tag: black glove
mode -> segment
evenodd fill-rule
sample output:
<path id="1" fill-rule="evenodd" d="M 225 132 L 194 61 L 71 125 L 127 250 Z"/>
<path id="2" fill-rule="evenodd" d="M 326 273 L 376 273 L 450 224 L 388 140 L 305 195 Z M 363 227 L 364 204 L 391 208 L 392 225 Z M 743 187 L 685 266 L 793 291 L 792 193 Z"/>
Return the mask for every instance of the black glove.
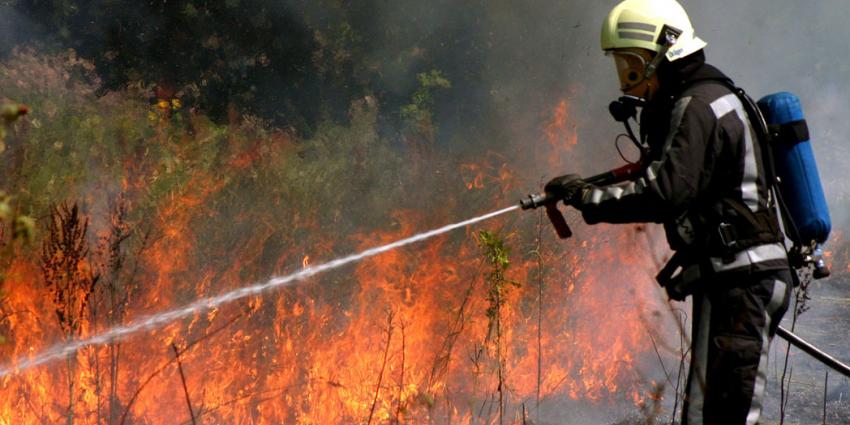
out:
<path id="1" fill-rule="evenodd" d="M 588 183 L 582 180 L 580 176 L 573 174 L 562 175 L 551 180 L 545 185 L 544 190 L 546 193 L 559 199 L 570 205 L 578 203 L 582 198 L 584 190 L 589 187 Z"/>

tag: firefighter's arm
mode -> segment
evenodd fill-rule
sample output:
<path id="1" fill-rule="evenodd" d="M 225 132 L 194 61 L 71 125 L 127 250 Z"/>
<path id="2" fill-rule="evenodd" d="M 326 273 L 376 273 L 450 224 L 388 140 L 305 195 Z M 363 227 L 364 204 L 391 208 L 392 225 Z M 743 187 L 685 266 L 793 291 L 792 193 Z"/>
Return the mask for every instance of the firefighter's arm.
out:
<path id="1" fill-rule="evenodd" d="M 590 186 L 585 189 L 580 199 L 573 203 L 581 211 L 586 222 L 592 224 L 601 222 L 616 223 L 643 222 L 664 222 L 687 208 L 708 185 L 717 154 L 718 127 L 716 118 L 708 104 L 696 98 L 686 97 L 677 102 L 672 113 L 670 131 L 661 153 L 654 155 L 655 159 L 638 178 L 611 186 Z"/>

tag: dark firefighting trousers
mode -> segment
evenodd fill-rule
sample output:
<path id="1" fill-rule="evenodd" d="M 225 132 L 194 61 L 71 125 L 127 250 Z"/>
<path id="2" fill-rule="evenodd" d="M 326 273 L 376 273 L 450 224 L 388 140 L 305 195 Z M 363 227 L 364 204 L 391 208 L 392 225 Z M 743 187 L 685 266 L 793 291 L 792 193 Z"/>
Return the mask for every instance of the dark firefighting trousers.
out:
<path id="1" fill-rule="evenodd" d="M 703 290 L 693 296 L 693 320 L 691 361 L 682 420 L 683 425 L 750 425 L 759 423 L 765 389 L 769 345 L 788 306 L 792 284 L 790 270 L 774 270 L 768 271 L 717 275 L 702 285 Z"/>

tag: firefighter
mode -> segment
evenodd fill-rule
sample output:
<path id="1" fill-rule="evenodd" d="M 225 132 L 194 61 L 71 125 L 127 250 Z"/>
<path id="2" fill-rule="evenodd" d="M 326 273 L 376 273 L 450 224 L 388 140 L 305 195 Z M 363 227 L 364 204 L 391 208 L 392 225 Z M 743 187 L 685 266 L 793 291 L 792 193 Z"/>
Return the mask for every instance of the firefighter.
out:
<path id="1" fill-rule="evenodd" d="M 640 115 L 640 139 L 651 148 L 640 178 L 609 186 L 594 187 L 575 175 L 559 176 L 548 183 L 544 190 L 578 209 L 588 224 L 653 222 L 663 223 L 674 257 L 658 276 L 671 299 L 682 300 L 693 294 L 691 361 L 682 420 L 682 424 L 758 424 L 765 390 L 769 344 L 788 306 L 793 279 L 768 184 L 768 178 L 754 124 L 729 78 L 705 61 L 705 42 L 696 36 L 686 11 L 674 0 L 625 0 L 611 10 L 602 27 L 602 49 L 614 59 L 622 93 L 642 98 L 645 102 Z"/>

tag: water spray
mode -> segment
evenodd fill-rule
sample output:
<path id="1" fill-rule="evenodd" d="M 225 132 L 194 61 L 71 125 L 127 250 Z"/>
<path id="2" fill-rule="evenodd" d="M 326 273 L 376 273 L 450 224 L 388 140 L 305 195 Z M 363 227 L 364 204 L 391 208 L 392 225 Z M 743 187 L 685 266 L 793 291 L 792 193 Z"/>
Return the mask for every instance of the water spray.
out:
<path id="1" fill-rule="evenodd" d="M 387 244 L 369 249 L 319 265 L 309 266 L 300 271 L 288 275 L 275 277 L 267 281 L 236 289 L 217 296 L 199 299 L 182 307 L 140 318 L 126 325 L 117 326 L 86 338 L 54 346 L 33 356 L 19 358 L 10 364 L 0 367 L 0 378 L 19 373 L 32 368 L 65 358 L 85 347 L 103 345 L 123 340 L 139 332 L 158 329 L 168 324 L 200 312 L 210 310 L 241 299 L 291 285 L 321 273 L 364 260 L 371 257 L 444 234 L 454 230 L 491 219 L 519 209 L 527 210 L 544 207 L 560 238 L 569 238 L 572 234 L 563 216 L 556 206 L 560 200 L 546 193 L 529 194 L 516 205 L 415 235 Z M 780 327 L 777 334 L 823 363 L 850 378 L 850 367 L 821 351 L 794 334 Z M 586 179 L 590 184 L 610 184 L 627 179 L 640 169 L 635 163 Z"/>
<path id="2" fill-rule="evenodd" d="M 199 312 L 210 310 L 247 297 L 258 295 L 270 290 L 288 286 L 321 273 L 363 260 L 380 254 L 428 239 L 517 210 L 521 207 L 516 205 L 453 224 L 448 225 L 394 242 L 373 248 L 319 265 L 307 267 L 300 271 L 284 276 L 274 277 L 268 281 L 236 289 L 217 296 L 200 299 L 182 307 L 140 318 L 126 325 L 114 327 L 86 338 L 54 346 L 33 356 L 16 359 L 13 363 L 0 367 L 0 378 L 61 359 L 76 352 L 85 347 L 103 345 L 125 339 L 139 332 L 157 329 L 177 320 L 183 319 Z"/>

